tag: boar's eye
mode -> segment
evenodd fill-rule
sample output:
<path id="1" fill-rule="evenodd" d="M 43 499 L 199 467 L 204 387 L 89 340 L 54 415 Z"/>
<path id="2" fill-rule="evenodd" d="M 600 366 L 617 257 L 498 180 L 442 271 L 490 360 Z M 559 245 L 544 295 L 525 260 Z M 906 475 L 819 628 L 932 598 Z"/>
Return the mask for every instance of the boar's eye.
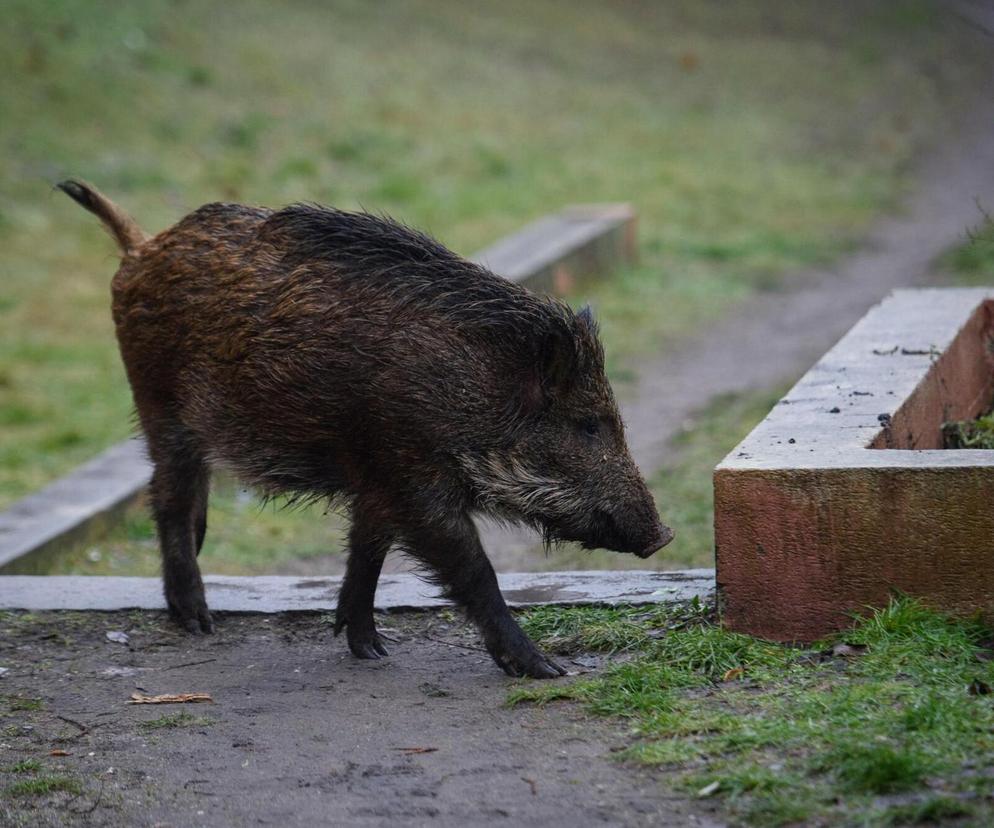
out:
<path id="1" fill-rule="evenodd" d="M 582 421 L 581 426 L 584 433 L 589 436 L 592 437 L 599 435 L 601 430 L 601 425 L 599 420 L 595 418 L 588 418 Z"/>

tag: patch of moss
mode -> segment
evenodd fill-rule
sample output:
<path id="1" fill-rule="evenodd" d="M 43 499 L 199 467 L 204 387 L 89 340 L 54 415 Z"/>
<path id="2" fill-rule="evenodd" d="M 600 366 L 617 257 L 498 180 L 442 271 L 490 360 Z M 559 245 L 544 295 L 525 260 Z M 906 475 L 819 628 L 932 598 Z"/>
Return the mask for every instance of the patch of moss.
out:
<path id="1" fill-rule="evenodd" d="M 975 420 L 947 422 L 942 427 L 945 449 L 983 449 L 994 450 L 994 413 L 990 413 Z"/>

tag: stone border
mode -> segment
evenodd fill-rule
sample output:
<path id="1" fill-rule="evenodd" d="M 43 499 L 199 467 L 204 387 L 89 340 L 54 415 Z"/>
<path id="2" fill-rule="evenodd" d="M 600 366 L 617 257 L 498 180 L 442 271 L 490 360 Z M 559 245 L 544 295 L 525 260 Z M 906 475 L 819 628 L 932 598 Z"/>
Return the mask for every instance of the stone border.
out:
<path id="1" fill-rule="evenodd" d="M 682 603 L 696 599 L 710 603 L 714 596 L 714 570 L 707 569 L 672 572 L 636 571 L 596 571 L 499 574 L 498 581 L 507 603 L 514 608 L 547 604 L 568 605 L 594 605 Z M 73 576 L 1 576 L 0 581 L 0 610 L 67 610 L 110 611 L 136 609 L 145 610 L 165 610 L 160 578 Z M 322 612 L 335 610 L 341 577 L 307 578 L 272 576 L 246 577 L 204 576 L 208 603 L 212 610 L 237 613 Z M 452 605 L 439 594 L 438 588 L 412 574 L 382 575 L 376 595 L 375 607 L 382 611 L 421 610 Z"/>
<path id="2" fill-rule="evenodd" d="M 104 533 L 140 495 L 150 480 L 151 470 L 142 440 L 134 439 L 119 443 L 45 488 L 14 503 L 8 510 L 0 513 L 0 574 L 36 573 L 43 570 L 52 557 L 73 546 L 87 542 Z M 538 220 L 473 256 L 474 260 L 516 282 L 536 291 L 561 295 L 578 283 L 635 261 L 636 214 L 628 204 L 577 205 Z"/>
<path id="3" fill-rule="evenodd" d="M 994 399 L 994 291 L 987 289 L 898 290 L 874 308 L 800 380 L 755 430 L 719 464 L 714 474 L 716 563 L 719 601 L 725 623 L 733 629 L 776 640 L 813 640 L 847 625 L 852 613 L 884 604 L 893 589 L 917 596 L 948 612 L 994 611 L 994 452 L 974 450 L 941 451 L 941 421 L 975 417 Z"/>

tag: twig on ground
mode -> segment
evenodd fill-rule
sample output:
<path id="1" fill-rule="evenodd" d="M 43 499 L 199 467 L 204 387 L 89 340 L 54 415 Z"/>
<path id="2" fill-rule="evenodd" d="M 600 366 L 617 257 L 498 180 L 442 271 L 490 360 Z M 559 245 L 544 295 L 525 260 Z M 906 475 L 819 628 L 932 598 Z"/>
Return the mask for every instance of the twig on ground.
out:
<path id="1" fill-rule="evenodd" d="M 90 726 L 84 724 L 76 720 L 62 715 L 56 714 L 55 718 L 70 724 L 78 728 L 83 733 L 87 733 L 91 730 Z"/>
<path id="2" fill-rule="evenodd" d="M 485 649 L 480 647 L 453 642 L 448 641 L 428 635 L 423 635 L 424 639 L 449 646 L 470 650 L 482 653 L 486 653 Z"/>
<path id="3" fill-rule="evenodd" d="M 216 657 L 202 660 L 174 665 L 169 665 L 159 668 L 161 671 L 197 666 L 217 661 Z"/>

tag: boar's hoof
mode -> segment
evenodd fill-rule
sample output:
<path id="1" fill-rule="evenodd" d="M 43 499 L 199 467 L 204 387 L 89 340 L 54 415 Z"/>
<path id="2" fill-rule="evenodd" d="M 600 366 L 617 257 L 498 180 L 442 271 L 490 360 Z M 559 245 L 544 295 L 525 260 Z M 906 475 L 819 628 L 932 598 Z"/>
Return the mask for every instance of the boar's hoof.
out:
<path id="1" fill-rule="evenodd" d="M 488 651 L 498 666 L 510 677 L 521 677 L 526 676 L 539 679 L 550 679 L 566 675 L 566 670 L 554 661 L 543 654 L 519 629 L 514 634 L 502 636 L 500 640 L 487 644 Z"/>
<path id="2" fill-rule="evenodd" d="M 508 655 L 510 654 L 493 655 L 494 660 L 501 669 L 508 675 L 516 678 L 525 676 L 538 679 L 548 679 L 557 678 L 566 674 L 566 670 L 554 661 L 545 656 L 540 651 L 535 650 L 534 654 L 526 657 Z"/>
<path id="3" fill-rule="evenodd" d="M 361 623 L 349 620 L 345 614 L 340 612 L 336 620 L 334 631 L 335 637 L 345 628 L 349 648 L 355 657 L 362 659 L 378 659 L 389 654 L 371 619 L 366 623 Z"/>
<path id="4" fill-rule="evenodd" d="M 190 634 L 210 634 L 214 632 L 214 628 L 212 618 L 206 606 L 206 602 L 202 600 L 194 602 L 185 602 L 186 606 L 178 606 L 170 601 L 170 614 L 174 620 Z"/>
<path id="5" fill-rule="evenodd" d="M 374 630 L 371 634 L 363 635 L 353 632 L 353 627 L 348 627 L 347 632 L 348 646 L 355 657 L 362 659 L 378 659 L 389 654 L 379 634 Z"/>

